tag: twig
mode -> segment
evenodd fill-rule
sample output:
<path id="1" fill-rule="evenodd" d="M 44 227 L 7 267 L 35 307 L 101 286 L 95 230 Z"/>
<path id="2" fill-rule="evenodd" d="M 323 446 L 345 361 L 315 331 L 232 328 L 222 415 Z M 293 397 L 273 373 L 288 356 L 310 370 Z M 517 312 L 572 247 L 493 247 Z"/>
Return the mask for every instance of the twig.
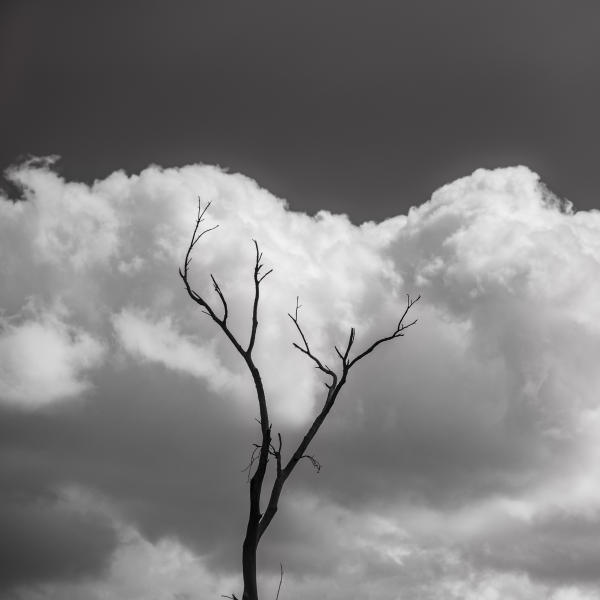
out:
<path id="1" fill-rule="evenodd" d="M 260 451 L 261 447 L 261 445 L 254 443 L 253 445 L 254 447 L 252 452 L 251 455 L 249 464 L 240 472 L 248 472 L 247 478 L 247 482 L 249 482 L 251 477 L 251 470 L 254 463 L 256 459 L 256 455 L 257 451 Z"/>
<path id="2" fill-rule="evenodd" d="M 308 356 L 315 364 L 317 368 L 327 375 L 333 378 L 332 384 L 326 384 L 327 387 L 333 387 L 337 381 L 337 377 L 334 371 L 325 364 L 320 361 L 319 358 L 314 355 L 310 349 L 307 339 L 300 325 L 298 317 L 298 312 L 301 307 L 299 304 L 299 296 L 296 299 L 296 307 L 294 316 L 290 313 L 287 314 L 294 324 L 301 337 L 304 347 L 299 346 L 295 341 L 292 345 L 301 352 Z"/>
<path id="3" fill-rule="evenodd" d="M 279 598 L 279 593 L 281 588 L 284 570 L 283 569 L 282 563 L 280 563 L 280 579 L 278 588 L 276 598 L 275 600 L 278 600 Z"/>
<path id="4" fill-rule="evenodd" d="M 246 352 L 250 355 L 254 347 L 258 325 L 258 310 L 260 290 L 260 283 L 273 271 L 272 269 L 261 275 L 260 272 L 263 267 L 262 261 L 262 252 L 259 251 L 259 247 L 257 241 L 253 240 L 256 254 L 254 272 L 254 284 L 255 290 L 252 313 L 252 322 L 250 338 Z"/>
<path id="5" fill-rule="evenodd" d="M 308 459 L 311 463 L 316 472 L 319 473 L 322 467 L 321 463 L 313 456 L 311 455 L 302 455 L 300 459 L 304 458 Z"/>

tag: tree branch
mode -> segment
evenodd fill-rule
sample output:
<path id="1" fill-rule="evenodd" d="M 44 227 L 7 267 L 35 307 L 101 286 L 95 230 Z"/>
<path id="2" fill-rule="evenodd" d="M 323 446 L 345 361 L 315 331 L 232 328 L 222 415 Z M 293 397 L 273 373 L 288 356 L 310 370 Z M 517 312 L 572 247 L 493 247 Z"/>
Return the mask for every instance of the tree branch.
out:
<path id="1" fill-rule="evenodd" d="M 248 466 L 249 476 L 253 463 L 258 459 L 258 464 L 254 473 L 250 478 L 250 507 L 247 534 L 247 538 L 252 538 L 258 535 L 258 524 L 261 518 L 260 505 L 261 492 L 271 447 L 271 429 L 265 392 L 260 373 L 252 358 L 252 351 L 255 343 L 258 325 L 258 316 L 259 293 L 260 284 L 272 271 L 261 274 L 263 266 L 261 262 L 262 254 L 259 250 L 258 243 L 254 240 L 256 255 L 253 277 L 255 290 L 251 321 L 251 331 L 250 340 L 245 350 L 227 325 L 228 307 L 225 297 L 215 278 L 211 273 L 213 287 L 220 299 L 223 309 L 223 317 L 219 318 L 210 303 L 191 286 L 189 279 L 192 252 L 198 241 L 207 233 L 215 229 L 218 225 L 209 228 L 201 229 L 202 224 L 210 203 L 203 208 L 198 197 L 198 212 L 192 236 L 186 252 L 183 268 L 179 268 L 179 274 L 190 298 L 200 306 L 203 312 L 209 316 L 221 329 L 244 360 L 252 377 L 255 386 L 259 408 L 262 439 L 261 444 L 255 446 Z M 256 450 L 259 454 L 256 460 Z"/>
<path id="2" fill-rule="evenodd" d="M 261 275 L 260 272 L 263 267 L 261 262 L 262 256 L 262 252 L 259 251 L 259 247 L 257 241 L 253 240 L 255 247 L 256 254 L 254 272 L 254 286 L 255 290 L 252 313 L 252 322 L 250 338 L 247 349 L 248 355 L 252 352 L 255 342 L 258 325 L 258 309 L 260 290 L 260 284 L 272 271 L 272 269 Z"/>
<path id="3" fill-rule="evenodd" d="M 354 358 L 350 360 L 350 353 L 354 343 L 356 334 L 355 328 L 351 328 L 347 344 L 343 353 L 337 346 L 333 346 L 342 362 L 342 369 L 339 375 L 328 367 L 311 351 L 298 319 L 298 313 L 300 306 L 297 297 L 295 315 L 289 315 L 301 337 L 304 347 L 293 342 L 293 346 L 306 355 L 315 363 L 317 368 L 332 378 L 331 384 L 326 384 L 328 391 L 323 406 L 288 462 L 278 474 L 272 488 L 268 504 L 259 526 L 259 537 L 263 535 L 277 511 L 279 498 L 285 482 L 300 460 L 307 457 L 318 472 L 321 464 L 312 456 L 305 452 L 328 415 L 347 379 L 351 367 L 374 350 L 378 346 L 383 343 L 402 336 L 404 331 L 416 323 L 416 319 L 406 325 L 404 321 L 412 306 L 421 298 L 412 299 L 407 295 L 407 304 L 399 320 L 395 331 L 390 335 L 377 339 L 363 351 Z"/>
<path id="4" fill-rule="evenodd" d="M 193 289 L 189 280 L 190 272 L 190 267 L 192 259 L 191 255 L 194 248 L 198 241 L 207 233 L 217 228 L 218 224 L 212 227 L 200 230 L 200 226 L 204 221 L 204 217 L 211 204 L 210 202 L 202 209 L 200 197 L 198 199 L 198 212 L 191 240 L 188 246 L 185 257 L 183 268 L 179 268 L 179 274 L 183 282 L 189 297 L 202 308 L 202 312 L 206 314 L 220 327 L 237 351 L 246 359 L 245 352 L 241 345 L 237 339 L 227 326 L 226 322 L 228 314 L 227 303 L 223 294 L 214 277 L 211 275 L 213 286 L 220 298 L 223 305 L 224 313 L 223 318 L 219 318 L 213 308 L 203 296 Z"/>
<path id="5" fill-rule="evenodd" d="M 194 247 L 201 237 L 210 231 L 218 228 L 218 224 L 210 228 L 203 230 L 199 233 L 198 232 L 200 225 L 204 220 L 204 216 L 211 204 L 209 201 L 202 210 L 200 198 L 198 198 L 198 212 L 195 225 L 190 243 L 187 250 L 184 263 L 184 267 L 183 274 L 180 268 L 179 272 L 182 277 L 187 277 L 191 260 L 191 253 Z"/>
<path id="6" fill-rule="evenodd" d="M 251 470 L 254 463 L 256 459 L 256 455 L 257 451 L 259 451 L 262 445 L 254 443 L 253 445 L 253 449 L 251 454 L 249 463 L 243 470 L 242 468 L 242 472 L 244 472 L 248 471 L 247 481 L 249 482 L 251 478 Z"/>
<path id="7" fill-rule="evenodd" d="M 301 459 L 305 458 L 309 460 L 316 471 L 318 474 L 320 471 L 322 466 L 320 462 L 312 455 L 303 455 L 300 457 Z"/>
<path id="8" fill-rule="evenodd" d="M 228 308 L 227 303 L 223 294 L 216 280 L 212 274 L 210 274 L 211 280 L 212 280 L 214 289 L 218 294 L 223 306 L 224 312 L 221 322 L 225 325 L 228 315 Z"/>
<path id="9" fill-rule="evenodd" d="M 276 471 L 278 477 L 281 470 L 281 456 L 282 440 L 281 433 L 278 433 L 278 446 L 277 450 L 271 443 L 270 448 L 270 453 L 276 460 Z"/>
<path id="10" fill-rule="evenodd" d="M 337 378 L 336 374 L 325 364 L 320 361 L 311 351 L 306 337 L 299 323 L 298 314 L 301 305 L 299 305 L 299 299 L 297 296 L 296 303 L 296 307 L 294 315 L 293 317 L 289 312 L 288 315 L 294 324 L 302 339 L 304 346 L 304 348 L 295 343 L 292 345 L 301 352 L 308 356 L 315 364 L 318 369 L 333 379 L 331 386 L 335 385 Z"/>
<path id="11" fill-rule="evenodd" d="M 282 583 L 283 577 L 284 572 L 282 563 L 280 563 L 280 579 L 278 588 L 276 598 L 275 600 L 277 600 L 279 599 L 279 595 Z"/>
<path id="12" fill-rule="evenodd" d="M 348 362 L 348 369 L 349 369 L 360 360 L 373 351 L 378 346 L 383 343 L 399 337 L 403 337 L 405 330 L 417 323 L 417 318 L 408 324 L 404 324 L 404 320 L 412 306 L 421 299 L 420 295 L 413 299 L 407 293 L 407 304 L 405 309 L 398 322 L 396 330 L 390 335 L 379 339 L 372 343 L 367 349 L 356 356 L 355 358 Z M 351 338 L 353 341 L 353 336 L 351 333 Z M 348 351 L 346 355 L 347 358 Z"/>

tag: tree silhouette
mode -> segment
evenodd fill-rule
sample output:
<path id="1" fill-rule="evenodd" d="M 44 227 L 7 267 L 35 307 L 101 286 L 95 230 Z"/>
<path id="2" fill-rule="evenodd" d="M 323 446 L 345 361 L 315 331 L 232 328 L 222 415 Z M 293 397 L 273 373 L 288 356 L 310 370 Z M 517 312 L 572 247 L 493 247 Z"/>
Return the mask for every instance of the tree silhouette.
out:
<path id="1" fill-rule="evenodd" d="M 313 456 L 307 453 L 309 446 L 332 408 L 354 365 L 371 353 L 381 344 L 403 336 L 406 330 L 417 322 L 404 322 L 410 310 L 420 297 L 412 299 L 407 294 L 407 301 L 394 330 L 388 335 L 375 340 L 363 350 L 352 355 L 356 331 L 351 328 L 346 345 L 341 347 L 333 346 L 341 364 L 335 371 L 313 353 L 299 320 L 299 304 L 297 299 L 294 314 L 288 313 L 300 339 L 300 343 L 292 343 L 295 348 L 308 357 L 329 380 L 325 382 L 326 394 L 324 404 L 287 462 L 283 459 L 281 434 L 277 434 L 277 439 L 273 440 L 267 400 L 260 372 L 252 356 L 258 329 L 258 312 L 261 283 L 273 270 L 263 271 L 262 254 L 255 239 L 255 260 L 253 274 L 254 290 L 249 341 L 244 346 L 228 326 L 229 309 L 227 301 L 215 277 L 210 273 L 213 288 L 219 298 L 221 309 L 217 312 L 206 299 L 192 288 L 189 278 L 193 250 L 203 236 L 219 226 L 202 228 L 210 202 L 203 207 L 199 198 L 197 216 L 191 240 L 188 246 L 183 267 L 178 270 L 189 296 L 222 331 L 245 362 L 253 380 L 259 407 L 259 421 L 261 432 L 261 443 L 254 446 L 249 465 L 249 513 L 246 531 L 242 546 L 243 600 L 258 600 L 256 568 L 257 549 L 261 539 L 277 512 L 279 500 L 286 481 L 302 459 L 308 459 L 316 469 L 320 471 L 320 464 Z M 265 511 L 261 512 L 261 494 L 268 464 L 273 457 L 276 470 Z M 233 593 L 229 598 L 239 600 Z"/>

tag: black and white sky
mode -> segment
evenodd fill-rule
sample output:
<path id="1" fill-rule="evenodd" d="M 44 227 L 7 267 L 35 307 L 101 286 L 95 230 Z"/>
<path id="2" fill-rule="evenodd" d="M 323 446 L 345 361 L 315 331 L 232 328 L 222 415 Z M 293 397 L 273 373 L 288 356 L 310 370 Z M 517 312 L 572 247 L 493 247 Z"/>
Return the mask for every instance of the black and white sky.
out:
<path id="1" fill-rule="evenodd" d="M 261 588 L 266 598 L 276 594 L 280 561 L 286 567 L 281 599 L 600 600 L 600 209 L 596 177 L 600 143 L 600 6 L 594 2 L 456 0 L 407 2 L 40 2 L 21 0 L 0 6 L 0 368 L 0 597 L 21 600 L 202 600 L 240 592 L 240 545 L 246 517 L 247 485 L 243 470 L 257 435 L 255 398 L 244 365 L 186 295 L 176 274 L 191 233 L 198 195 L 211 204 L 209 224 L 220 224 L 194 255 L 195 286 L 210 296 L 210 273 L 216 274 L 229 301 L 232 325 L 242 338 L 248 333 L 254 237 L 274 273 L 264 282 L 257 353 L 277 430 L 291 449 L 323 399 L 323 381 L 291 345 L 295 338 L 287 316 L 300 295 L 302 318 L 314 349 L 333 363 L 332 351 L 355 325 L 359 347 L 395 325 L 407 293 L 423 295 L 414 309 L 419 324 L 357 367 L 312 450 L 323 466 L 318 475 L 306 464 L 296 471 L 260 553 Z"/>

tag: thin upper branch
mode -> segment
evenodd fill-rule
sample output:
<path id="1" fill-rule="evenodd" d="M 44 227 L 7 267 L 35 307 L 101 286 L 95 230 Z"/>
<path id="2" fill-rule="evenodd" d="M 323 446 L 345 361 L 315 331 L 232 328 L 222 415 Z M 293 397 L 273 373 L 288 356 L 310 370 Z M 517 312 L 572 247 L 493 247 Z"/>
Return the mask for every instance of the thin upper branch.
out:
<path id="1" fill-rule="evenodd" d="M 383 343 L 399 337 L 403 337 L 404 331 L 417 323 L 417 319 L 414 319 L 412 322 L 405 324 L 404 321 L 408 313 L 414 304 L 419 301 L 421 297 L 420 295 L 413 299 L 407 293 L 407 304 L 399 320 L 395 331 L 390 335 L 378 339 L 372 343 L 369 347 L 347 363 L 349 369 L 360 360 L 373 351 L 378 346 Z M 346 355 L 346 360 L 348 355 L 351 344 L 350 342 Z M 351 340 L 353 341 L 354 337 L 351 333 Z"/>
<path id="2" fill-rule="evenodd" d="M 254 272 L 254 297 L 252 313 L 252 321 L 250 338 L 247 349 L 247 353 L 251 354 L 255 343 L 258 326 L 258 310 L 260 291 L 260 283 L 273 271 L 271 269 L 261 275 L 261 271 L 264 265 L 261 263 L 262 257 L 262 252 L 259 251 L 259 247 L 257 241 L 253 240 L 256 254 Z"/>
<path id="3" fill-rule="evenodd" d="M 308 356 L 315 364 L 317 368 L 327 375 L 332 377 L 333 382 L 327 386 L 334 386 L 337 380 L 337 374 L 325 364 L 311 351 L 306 337 L 299 322 L 298 313 L 301 306 L 299 303 L 299 298 L 297 297 L 296 302 L 296 306 L 294 315 L 288 313 L 288 315 L 294 324 L 301 337 L 304 347 L 303 347 L 293 342 L 293 346 L 301 352 Z"/>
<path id="4" fill-rule="evenodd" d="M 205 220 L 205 214 L 212 203 L 208 202 L 203 208 L 199 197 L 198 199 L 198 210 L 196 220 L 191 239 L 186 252 L 183 267 L 179 269 L 179 274 L 183 281 L 188 294 L 192 300 L 201 306 L 203 312 L 209 316 L 223 331 L 237 350 L 243 357 L 251 370 L 256 384 L 255 368 L 251 357 L 256 338 L 258 323 L 258 310 L 260 290 L 260 284 L 272 271 L 272 269 L 262 274 L 263 265 L 261 261 L 262 257 L 257 241 L 253 240 L 256 252 L 256 258 L 253 272 L 254 288 L 254 298 L 252 311 L 250 339 L 245 349 L 229 328 L 227 322 L 229 311 L 228 304 L 220 286 L 214 276 L 210 275 L 213 287 L 219 298 L 223 309 L 222 317 L 218 316 L 216 311 L 205 298 L 192 287 L 189 280 L 192 257 L 192 252 L 198 241 L 207 233 L 216 229 L 218 225 L 202 229 L 201 225 Z"/>
<path id="5" fill-rule="evenodd" d="M 205 229 L 199 232 L 200 225 L 204 220 L 204 216 L 211 204 L 209 201 L 203 209 L 202 209 L 200 197 L 198 199 L 198 211 L 195 225 L 190 243 L 189 243 L 185 258 L 183 272 L 179 268 L 179 272 L 182 278 L 187 278 L 191 261 L 191 253 L 194 247 L 201 237 L 207 233 L 219 227 L 218 224 L 210 228 Z"/>
<path id="6" fill-rule="evenodd" d="M 207 233 L 217 228 L 218 224 L 208 228 L 200 229 L 201 224 L 204 222 L 204 217 L 211 204 L 209 201 L 203 209 L 200 198 L 198 198 L 198 212 L 192 236 L 186 252 L 183 268 L 179 268 L 179 274 L 191 299 L 201 306 L 203 312 L 209 316 L 223 331 L 239 353 L 244 356 L 244 351 L 241 345 L 235 336 L 230 330 L 227 325 L 228 307 L 224 296 L 215 278 L 211 275 L 213 286 L 220 298 L 223 306 L 223 317 L 220 318 L 207 300 L 192 287 L 189 279 L 190 273 L 190 267 L 192 260 L 192 251 L 199 240 Z"/>
<path id="7" fill-rule="evenodd" d="M 212 274 L 210 274 L 211 279 L 213 283 L 213 287 L 219 296 L 223 306 L 223 316 L 221 320 L 223 324 L 225 324 L 228 316 L 228 306 L 225 298 L 222 292 L 220 287 Z"/>

